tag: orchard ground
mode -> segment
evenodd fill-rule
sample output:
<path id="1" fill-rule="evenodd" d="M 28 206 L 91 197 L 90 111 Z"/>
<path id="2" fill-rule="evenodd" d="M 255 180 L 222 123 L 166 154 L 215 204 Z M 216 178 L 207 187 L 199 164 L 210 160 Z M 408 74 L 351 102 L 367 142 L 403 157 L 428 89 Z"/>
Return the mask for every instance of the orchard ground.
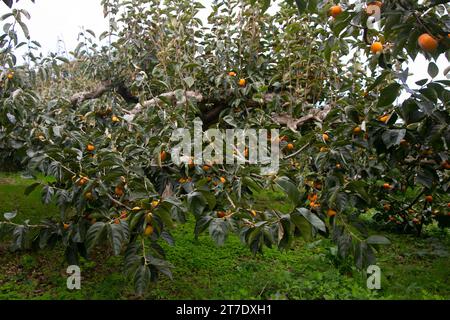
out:
<path id="1" fill-rule="evenodd" d="M 330 251 L 331 240 L 323 239 L 308 244 L 298 239 L 289 251 L 283 252 L 275 248 L 265 249 L 263 255 L 252 255 L 236 236 L 230 236 L 223 247 L 218 247 L 208 235 L 201 235 L 197 241 L 193 237 L 194 220 L 184 225 L 178 225 L 172 233 L 176 242 L 174 247 L 166 246 L 168 259 L 175 266 L 172 280 L 162 277 L 156 284 L 152 284 L 144 298 L 149 299 L 450 299 L 450 236 L 448 230 L 441 230 L 429 225 L 421 238 L 414 235 L 398 235 L 382 230 L 373 230 L 387 236 L 393 243 L 388 246 L 383 246 L 377 256 L 382 273 L 381 290 L 373 291 L 366 289 L 366 277 L 349 261 L 337 261 Z M 66 289 L 66 266 L 63 247 L 34 253 L 29 252 L 11 253 L 4 243 L 0 248 L 0 299 L 136 299 L 132 282 L 121 273 L 122 257 L 112 257 L 107 247 L 97 247 L 90 261 L 82 260 L 82 290 L 70 291 Z M 18 173 L 8 174 L 2 173 L 0 177 L 0 212 L 17 211 L 23 220 L 38 221 L 50 212 L 58 215 L 57 207 L 50 205 L 42 205 L 40 190 L 36 190 L 28 196 L 23 195 L 26 186 L 34 182 Z M 262 207 L 273 206 L 281 211 L 289 209 L 284 195 L 268 192 L 257 196 L 257 202 Z"/>

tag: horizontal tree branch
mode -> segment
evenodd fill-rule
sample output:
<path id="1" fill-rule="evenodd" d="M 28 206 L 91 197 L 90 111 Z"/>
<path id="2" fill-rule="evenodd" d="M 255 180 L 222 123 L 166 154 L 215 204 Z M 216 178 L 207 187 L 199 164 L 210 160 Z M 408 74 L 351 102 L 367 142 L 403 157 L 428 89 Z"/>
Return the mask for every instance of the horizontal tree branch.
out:
<path id="1" fill-rule="evenodd" d="M 140 113 L 144 109 L 146 109 L 157 106 L 163 99 L 167 99 L 171 100 L 178 105 L 184 105 L 187 101 L 189 99 L 199 102 L 203 101 L 203 96 L 201 93 L 193 91 L 184 91 L 183 98 L 179 101 L 176 100 L 177 91 L 173 91 L 171 92 L 164 93 L 156 97 L 146 101 L 142 103 L 138 103 L 130 112 L 130 114 L 136 114 Z"/>
<path id="2" fill-rule="evenodd" d="M 285 113 L 281 114 L 272 114 L 272 120 L 277 123 L 281 125 L 285 125 L 292 131 L 296 132 L 298 127 L 309 121 L 313 120 L 319 122 L 323 122 L 323 121 L 331 110 L 333 108 L 329 105 L 328 105 L 322 109 L 313 109 L 309 110 L 308 114 L 298 119 L 294 118 L 290 115 Z"/>
<path id="3" fill-rule="evenodd" d="M 106 92 L 112 89 L 112 83 L 108 81 L 106 81 L 102 83 L 97 87 L 91 91 L 86 91 L 74 94 L 70 99 L 72 106 L 76 106 L 87 100 L 91 99 L 95 99 L 100 97 Z"/>
<path id="4" fill-rule="evenodd" d="M 190 100 L 195 102 L 201 104 L 200 110 L 202 110 L 201 118 L 206 128 L 217 121 L 221 112 L 226 109 L 231 107 L 229 101 L 223 98 L 205 98 L 200 92 L 194 91 L 181 91 L 177 90 L 175 91 L 167 92 L 149 100 L 137 104 L 130 111 L 122 110 L 126 113 L 125 120 L 132 121 L 136 115 L 143 111 L 156 106 L 166 100 L 170 100 L 173 105 L 182 106 Z M 302 124 L 311 120 L 322 122 L 332 107 L 328 106 L 323 109 L 313 109 L 306 115 L 298 119 L 293 118 L 287 114 L 272 114 L 272 120 L 281 125 L 285 125 L 294 132 Z M 129 97 L 128 90 L 123 86 L 115 87 L 109 80 L 102 83 L 96 88 L 91 91 L 87 91 L 74 94 L 71 98 L 72 105 L 76 106 L 87 100 L 99 98 L 108 91 L 115 89 L 123 96 L 126 101 L 135 101 L 136 97 Z M 279 93 L 267 93 L 258 100 L 249 99 L 244 105 L 249 108 L 261 107 L 273 101 Z M 209 111 L 205 109 L 212 107 Z"/>

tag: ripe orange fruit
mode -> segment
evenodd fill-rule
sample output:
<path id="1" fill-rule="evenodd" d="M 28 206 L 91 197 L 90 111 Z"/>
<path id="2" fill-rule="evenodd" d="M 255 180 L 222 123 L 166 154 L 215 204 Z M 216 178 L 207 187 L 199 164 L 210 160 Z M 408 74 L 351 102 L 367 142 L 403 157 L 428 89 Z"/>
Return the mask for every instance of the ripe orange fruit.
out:
<path id="1" fill-rule="evenodd" d="M 247 158 L 248 158 L 249 154 L 249 149 L 246 147 L 244 150 L 244 157 Z"/>
<path id="2" fill-rule="evenodd" d="M 120 220 L 116 218 L 115 220 L 114 218 L 114 224 L 120 224 Z"/>
<path id="3" fill-rule="evenodd" d="M 328 209 L 327 214 L 328 217 L 334 217 L 337 213 L 336 211 L 332 209 Z"/>
<path id="4" fill-rule="evenodd" d="M 227 180 L 223 177 L 220 177 L 220 181 L 223 183 L 227 182 L 225 181 Z"/>
<path id="5" fill-rule="evenodd" d="M 353 129 L 353 133 L 357 135 L 357 134 L 361 133 L 362 130 L 360 126 L 358 126 Z"/>
<path id="6" fill-rule="evenodd" d="M 195 165 L 193 159 L 191 158 L 188 163 L 188 167 L 192 169 Z"/>
<path id="7" fill-rule="evenodd" d="M 224 218 L 226 216 L 226 212 L 222 211 L 218 211 L 217 214 L 218 218 Z"/>
<path id="8" fill-rule="evenodd" d="M 446 160 L 441 163 L 441 167 L 444 169 L 450 169 L 450 162 L 447 160 Z"/>
<path id="9" fill-rule="evenodd" d="M 233 71 L 232 71 L 228 73 L 229 76 L 234 77 L 236 76 L 236 73 Z"/>
<path id="10" fill-rule="evenodd" d="M 240 85 L 238 86 L 244 87 L 246 84 L 246 80 L 242 78 L 241 78 L 238 83 Z"/>
<path id="11" fill-rule="evenodd" d="M 387 123 L 389 119 L 389 115 L 384 115 L 382 116 L 381 116 L 377 119 L 382 122 Z"/>
<path id="12" fill-rule="evenodd" d="M 325 142 L 329 140 L 329 135 L 325 133 L 322 135 L 322 137 Z"/>
<path id="13" fill-rule="evenodd" d="M 165 161 L 167 159 L 167 155 L 166 151 L 162 151 L 161 150 L 160 155 L 161 162 Z"/>
<path id="14" fill-rule="evenodd" d="M 80 186 L 82 186 L 86 184 L 89 180 L 87 177 L 82 177 L 78 180 L 77 184 Z"/>
<path id="15" fill-rule="evenodd" d="M 375 13 L 376 8 L 373 7 L 377 6 L 379 8 L 381 8 L 382 4 L 382 2 L 378 1 L 372 1 L 368 3 L 367 2 L 366 12 L 369 16 Z"/>
<path id="16" fill-rule="evenodd" d="M 431 203 L 433 201 L 433 197 L 431 195 L 427 195 L 425 198 L 426 202 Z"/>
<path id="17" fill-rule="evenodd" d="M 64 230 L 68 230 L 70 226 L 69 224 L 64 223 L 63 226 Z"/>
<path id="18" fill-rule="evenodd" d="M 111 120 L 112 118 L 112 122 L 116 123 L 120 121 L 118 117 L 116 116 L 112 116 Z"/>
<path id="19" fill-rule="evenodd" d="M 450 203 L 449 204 L 448 202 L 447 207 L 450 208 Z"/>
<path id="20" fill-rule="evenodd" d="M 204 171 L 209 171 L 210 167 L 207 165 L 205 165 L 202 167 Z"/>
<path id="21" fill-rule="evenodd" d="M 287 146 L 288 151 L 289 150 L 293 150 L 294 149 L 294 145 L 291 143 L 290 142 Z"/>
<path id="22" fill-rule="evenodd" d="M 317 194 L 308 194 L 307 199 L 312 202 L 315 202 L 317 200 L 318 196 Z"/>
<path id="23" fill-rule="evenodd" d="M 311 202 L 309 205 L 311 208 L 315 208 L 320 207 L 320 203 Z"/>
<path id="24" fill-rule="evenodd" d="M 371 46 L 371 52 L 374 54 L 376 54 L 383 51 L 383 46 L 381 42 L 374 42 Z"/>
<path id="25" fill-rule="evenodd" d="M 146 229 L 145 227 L 144 235 L 146 236 L 150 236 L 153 232 L 154 230 L 152 226 L 151 225 L 147 225 Z"/>
<path id="26" fill-rule="evenodd" d="M 342 167 L 340 163 L 337 163 L 336 166 L 337 169 L 341 169 Z"/>
<path id="27" fill-rule="evenodd" d="M 391 185 L 388 183 L 384 183 L 383 186 L 383 188 L 387 190 L 391 189 Z"/>
<path id="28" fill-rule="evenodd" d="M 115 189 L 115 194 L 120 197 L 123 196 L 124 192 L 123 188 L 120 186 L 116 186 Z"/>
<path id="29" fill-rule="evenodd" d="M 95 150 L 95 146 L 92 144 L 88 144 L 86 148 L 88 152 L 89 151 L 94 151 Z"/>
<path id="30" fill-rule="evenodd" d="M 335 5 L 331 7 L 329 13 L 333 18 L 335 18 L 340 14 L 344 11 L 343 10 L 342 7 L 338 5 Z"/>
<path id="31" fill-rule="evenodd" d="M 432 52 L 436 50 L 438 46 L 438 41 L 433 37 L 427 33 L 425 33 L 418 37 L 418 43 L 421 49 L 425 51 L 426 52 Z"/>

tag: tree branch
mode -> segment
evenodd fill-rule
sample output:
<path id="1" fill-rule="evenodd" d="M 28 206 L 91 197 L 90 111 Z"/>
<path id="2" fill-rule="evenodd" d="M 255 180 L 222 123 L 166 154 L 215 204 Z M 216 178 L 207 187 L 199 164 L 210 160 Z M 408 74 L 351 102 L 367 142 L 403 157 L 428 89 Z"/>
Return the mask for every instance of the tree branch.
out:
<path id="1" fill-rule="evenodd" d="M 111 82 L 107 81 L 101 84 L 96 88 L 91 91 L 86 91 L 74 94 L 71 98 L 70 100 L 72 105 L 76 106 L 87 100 L 91 99 L 95 99 L 101 97 L 105 92 L 109 91 L 112 87 L 112 86 Z"/>
<path id="2" fill-rule="evenodd" d="M 298 127 L 309 121 L 314 120 L 319 122 L 323 122 L 323 121 L 331 110 L 331 106 L 329 105 L 322 109 L 311 109 L 308 114 L 298 119 L 293 118 L 293 117 L 286 113 L 280 114 L 272 114 L 272 120 L 277 123 L 281 125 L 285 125 L 294 132 L 296 132 Z"/>

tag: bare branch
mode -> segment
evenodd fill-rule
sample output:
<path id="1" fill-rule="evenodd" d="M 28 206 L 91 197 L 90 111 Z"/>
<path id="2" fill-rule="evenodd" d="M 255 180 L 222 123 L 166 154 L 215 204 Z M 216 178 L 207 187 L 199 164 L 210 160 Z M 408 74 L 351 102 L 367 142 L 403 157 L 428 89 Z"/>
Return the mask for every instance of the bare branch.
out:
<path id="1" fill-rule="evenodd" d="M 109 82 L 104 82 L 101 84 L 96 88 L 91 91 L 88 91 L 77 93 L 72 96 L 70 100 L 72 105 L 75 106 L 80 104 L 85 101 L 90 99 L 94 99 L 98 98 L 108 91 L 112 88 L 112 84 L 108 81 Z"/>
<path id="2" fill-rule="evenodd" d="M 191 99 L 197 102 L 202 102 L 203 98 L 202 94 L 194 91 L 187 91 L 182 95 L 182 99 L 178 101 L 174 100 L 178 91 L 173 91 L 171 92 L 164 93 L 150 100 L 148 100 L 142 103 L 138 103 L 130 112 L 130 114 L 135 114 L 139 113 L 144 109 L 148 109 L 148 108 L 157 106 L 162 100 L 162 98 L 173 100 L 178 105 L 184 105 L 187 101 L 187 99 Z"/>
<path id="3" fill-rule="evenodd" d="M 309 121 L 314 120 L 319 122 L 323 122 L 326 117 L 331 109 L 331 106 L 327 106 L 323 109 L 311 109 L 308 114 L 298 119 L 293 118 L 291 115 L 285 113 L 283 114 L 272 114 L 272 120 L 277 123 L 281 125 L 285 125 L 294 132 L 296 132 L 298 127 Z"/>

